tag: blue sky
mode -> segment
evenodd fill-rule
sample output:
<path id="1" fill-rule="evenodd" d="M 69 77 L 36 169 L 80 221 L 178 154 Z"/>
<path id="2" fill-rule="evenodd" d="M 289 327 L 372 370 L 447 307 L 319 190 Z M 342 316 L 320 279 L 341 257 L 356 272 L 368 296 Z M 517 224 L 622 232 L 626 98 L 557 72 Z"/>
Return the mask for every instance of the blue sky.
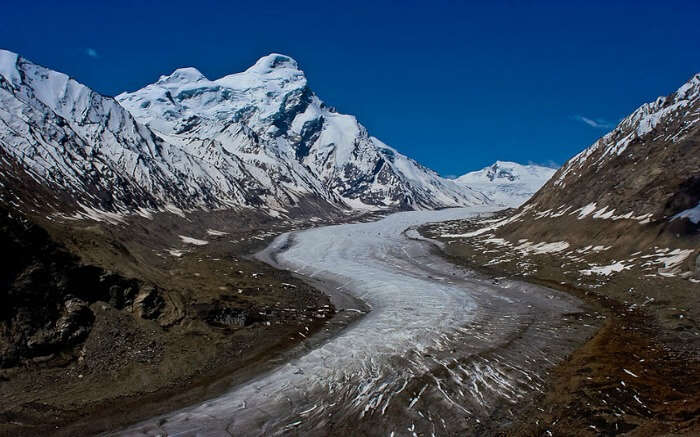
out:
<path id="1" fill-rule="evenodd" d="M 33 61 L 67 73 L 107 96 L 139 88 L 178 67 L 195 66 L 211 79 L 242 70 L 267 53 L 278 52 L 295 57 L 308 76 L 311 87 L 325 101 L 342 112 L 355 114 L 373 135 L 444 175 L 457 175 L 498 160 L 560 164 L 592 142 L 643 102 L 668 94 L 700 70 L 700 1 L 636 2 L 457 2 L 310 1 L 302 2 L 210 2 L 201 0 L 182 2 L 60 2 L 7 2 L 0 16 L 0 45 Z"/>

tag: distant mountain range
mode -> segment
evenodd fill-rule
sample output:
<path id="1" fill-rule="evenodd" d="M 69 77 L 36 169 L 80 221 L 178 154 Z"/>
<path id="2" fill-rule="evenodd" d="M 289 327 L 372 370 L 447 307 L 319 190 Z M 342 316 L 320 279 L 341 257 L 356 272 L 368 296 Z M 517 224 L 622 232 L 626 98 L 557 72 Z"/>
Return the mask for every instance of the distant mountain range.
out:
<path id="1" fill-rule="evenodd" d="M 493 164 L 477 171 L 467 173 L 455 179 L 458 183 L 484 193 L 496 203 L 504 206 L 515 207 L 519 206 L 537 192 L 552 176 L 557 169 L 536 165 L 522 165 L 514 162 L 502 161 L 497 161 Z"/>
<path id="2" fill-rule="evenodd" d="M 375 138 L 352 116 L 341 114 L 321 101 L 308 86 L 306 77 L 292 58 L 278 54 L 265 55 L 246 71 L 211 81 L 194 68 L 182 68 L 137 91 L 111 98 L 103 96 L 65 75 L 35 64 L 11 52 L 0 50 L 0 156 L 2 195 L 6 201 L 23 202 L 22 187 L 37 186 L 27 191 L 30 197 L 42 190 L 55 195 L 53 200 L 35 199 L 35 204 L 76 211 L 106 211 L 119 214 L 168 209 L 255 208 L 276 216 L 288 214 L 289 210 L 309 207 L 328 210 L 419 209 L 484 204 L 491 201 L 487 196 L 463 184 L 443 178 Z"/>

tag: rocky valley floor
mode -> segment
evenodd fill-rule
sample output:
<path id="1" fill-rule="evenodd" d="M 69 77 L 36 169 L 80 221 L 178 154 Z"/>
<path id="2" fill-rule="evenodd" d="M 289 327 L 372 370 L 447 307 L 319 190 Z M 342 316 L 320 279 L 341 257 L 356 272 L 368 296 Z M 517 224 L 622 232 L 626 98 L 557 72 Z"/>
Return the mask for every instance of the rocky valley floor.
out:
<path id="1" fill-rule="evenodd" d="M 462 237 L 509 216 L 484 211 L 451 211 L 399 214 L 375 223 L 378 217 L 310 217 L 303 220 L 273 220 L 224 212 L 146 215 L 142 217 L 99 217 L 102 221 L 53 218 L 42 223 L 47 238 L 79 257 L 79 264 L 99 267 L 96 283 L 79 284 L 61 276 L 55 286 L 65 295 L 59 305 L 87 307 L 95 319 L 85 322 L 88 332 L 61 348 L 47 340 L 44 327 L 28 339 L 32 346 L 44 338 L 43 348 L 15 351 L 19 358 L 0 369 L 0 435 L 81 435 L 107 431 L 134 434 L 223 431 L 244 435 L 267 433 L 325 435 L 329 433 L 420 435 L 612 435 L 630 432 L 634 435 L 694 435 L 698 430 L 698 312 L 695 280 L 655 261 L 676 256 L 656 249 L 643 261 L 655 263 L 663 271 L 624 269 L 609 275 L 587 272 L 613 263 L 599 247 L 531 244 L 517 250 L 488 233 Z M 14 282 L 16 287 L 31 286 L 37 271 L 51 270 L 38 259 Z M 315 229 L 306 233 L 293 232 L 340 221 L 375 222 Z M 433 253 L 416 230 L 442 245 L 442 253 Z M 277 269 L 250 256 L 271 244 L 261 259 L 299 274 Z M 17 221 L 7 214 L 4 235 L 15 235 Z M 21 335 L 8 324 L 3 339 Z M 81 288 L 95 287 L 92 300 L 81 294 Z M 42 242 L 53 257 L 62 250 Z M 58 321 L 79 323 L 65 315 Z M 316 283 L 330 298 L 308 283 Z M 122 428 L 147 418 L 136 427 Z"/>
<path id="2" fill-rule="evenodd" d="M 352 308 L 366 314 L 341 332 L 280 367 L 205 402 L 159 416 L 120 431 L 116 435 L 407 435 L 495 435 L 509 427 L 518 411 L 530 405 L 535 395 L 542 391 L 550 370 L 594 334 L 601 322 L 594 310 L 576 298 L 546 287 L 515 280 L 497 280 L 447 262 L 431 251 L 432 243 L 420 241 L 405 229 L 427 222 L 469 217 L 494 208 L 475 207 L 434 211 L 400 212 L 370 223 L 322 227 L 280 235 L 261 255 L 271 263 L 324 282 L 324 290 L 343 290 L 364 302 L 368 310 Z"/>
<path id="3" fill-rule="evenodd" d="M 140 217 L 100 217 L 101 221 L 68 219 L 55 216 L 43 220 L 42 226 L 48 233 L 28 223 L 21 224 L 12 214 L 3 215 L 4 235 L 28 251 L 39 248 L 49 255 L 31 259 L 14 281 L 14 290 L 26 290 L 44 280 L 59 296 L 36 294 L 29 303 L 40 313 L 59 311 L 60 318 L 51 322 L 30 313 L 23 318 L 7 316 L 0 348 L 6 361 L 0 371 L 0 435 L 82 435 L 109 430 L 216 395 L 237 382 L 243 381 L 300 353 L 309 345 L 301 343 L 320 329 L 331 332 L 350 322 L 357 313 L 335 315 L 335 309 L 327 296 L 288 272 L 277 270 L 250 257 L 280 232 L 350 218 L 312 217 L 296 221 L 275 220 L 228 212 L 212 212 L 205 214 L 189 213 L 186 219 L 178 214 L 162 213 Z M 13 349 L 11 342 L 29 333 L 26 350 Z M 11 296 L 4 296 L 6 308 L 16 305 L 20 314 L 24 307 Z M 75 338 L 55 338 L 63 329 L 75 333 Z M 84 320 L 67 310 L 71 304 L 77 306 Z M 58 267 L 70 273 L 56 273 L 58 259 L 68 259 Z M 23 260 L 20 248 L 14 256 Z M 36 248 L 27 243 L 37 239 Z"/>
<path id="4" fill-rule="evenodd" d="M 511 217 L 513 213 L 503 213 L 497 216 L 428 225 L 420 229 L 421 234 L 442 242 L 442 254 L 450 261 L 498 278 L 518 278 L 564 291 L 581 299 L 594 308 L 602 324 L 594 337 L 554 368 L 546 389 L 532 406 L 523 408 L 505 435 L 614 435 L 626 433 L 630 435 L 696 435 L 700 430 L 700 306 L 700 285 L 695 277 L 687 274 L 694 259 L 693 250 L 656 247 L 621 259 L 612 246 L 596 245 L 593 230 L 590 239 L 568 243 L 518 240 L 508 241 L 507 236 L 500 234 L 494 224 Z"/>

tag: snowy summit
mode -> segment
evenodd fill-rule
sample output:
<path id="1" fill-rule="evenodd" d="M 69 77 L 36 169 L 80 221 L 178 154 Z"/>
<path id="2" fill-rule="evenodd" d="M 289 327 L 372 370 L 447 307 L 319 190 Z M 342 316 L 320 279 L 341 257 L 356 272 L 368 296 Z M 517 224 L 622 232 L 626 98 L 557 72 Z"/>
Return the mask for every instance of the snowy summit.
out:
<path id="1" fill-rule="evenodd" d="M 467 173 L 456 179 L 457 182 L 485 194 L 498 204 L 504 206 L 515 207 L 520 205 L 526 201 L 544 185 L 555 173 L 557 169 L 536 165 L 522 165 L 514 162 L 502 161 L 497 161 L 493 164 L 477 171 Z"/>

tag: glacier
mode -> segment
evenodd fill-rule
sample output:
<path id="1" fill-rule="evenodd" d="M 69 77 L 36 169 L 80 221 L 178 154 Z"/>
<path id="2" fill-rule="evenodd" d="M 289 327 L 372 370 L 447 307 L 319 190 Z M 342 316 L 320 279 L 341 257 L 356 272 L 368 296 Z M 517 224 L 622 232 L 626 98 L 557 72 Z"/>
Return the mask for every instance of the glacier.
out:
<path id="1" fill-rule="evenodd" d="M 220 396 L 197 405 L 157 417 L 114 434 L 123 435 L 274 435 L 292 432 L 303 435 L 327 435 L 345 429 L 377 435 L 391 435 L 413 427 L 417 433 L 451 433 L 469 428 L 486 419 L 500 406 L 516 405 L 543 388 L 545 372 L 568 354 L 576 344 L 596 329 L 592 326 L 567 324 L 564 314 L 581 311 L 580 302 L 564 293 L 513 280 L 488 278 L 450 264 L 434 253 L 432 243 L 416 237 L 415 227 L 424 223 L 490 214 L 494 206 L 396 213 L 376 222 L 337 225 L 283 234 L 258 256 L 265 260 L 326 284 L 326 291 L 333 297 L 339 289 L 365 302 L 361 309 L 347 300 L 334 302 L 339 312 L 359 311 L 367 314 L 332 337 L 312 347 L 308 352 Z"/>

